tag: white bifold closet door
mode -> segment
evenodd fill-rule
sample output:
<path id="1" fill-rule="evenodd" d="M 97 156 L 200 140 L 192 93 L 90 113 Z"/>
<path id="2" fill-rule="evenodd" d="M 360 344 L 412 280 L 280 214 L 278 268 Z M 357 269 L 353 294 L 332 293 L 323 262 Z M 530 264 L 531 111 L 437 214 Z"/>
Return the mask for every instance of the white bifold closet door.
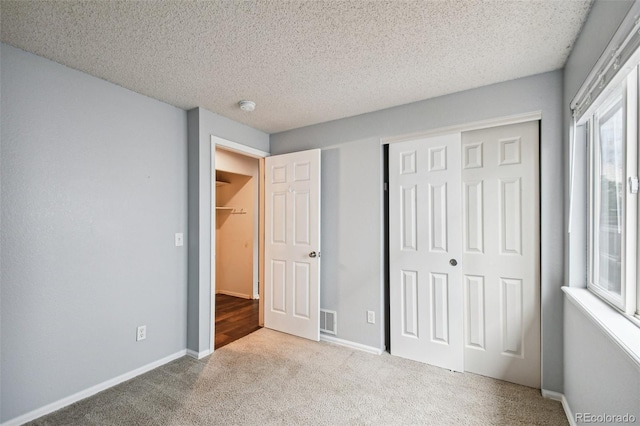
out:
<path id="1" fill-rule="evenodd" d="M 533 387 L 540 388 L 540 269 L 539 162 L 539 122 L 528 122 L 452 135 L 392 144 L 389 151 L 390 186 L 391 350 L 393 354 L 455 370 L 463 370 Z M 445 212 L 434 203 L 434 194 L 446 183 L 448 197 L 456 193 L 450 186 L 457 189 L 457 212 L 452 210 L 456 204 L 447 199 L 447 218 L 438 217 Z M 447 257 L 458 260 L 455 267 L 443 264 Z M 452 353 L 448 359 L 439 355 L 445 348 Z M 437 155 L 439 149 L 447 155 Z M 410 201 L 416 199 L 416 208 Z M 435 255 L 447 253 L 441 258 Z"/>
<path id="2" fill-rule="evenodd" d="M 393 144 L 389 147 L 390 197 L 390 252 L 391 354 L 458 371 L 463 371 L 463 352 L 462 271 L 459 264 L 462 248 L 461 222 L 462 212 L 460 152 L 461 144 L 460 133 Z"/>
<path id="3" fill-rule="evenodd" d="M 539 123 L 536 121 L 463 133 L 462 140 L 464 253 L 462 262 L 465 292 L 465 370 L 540 389 L 540 223 L 539 180 Z"/>

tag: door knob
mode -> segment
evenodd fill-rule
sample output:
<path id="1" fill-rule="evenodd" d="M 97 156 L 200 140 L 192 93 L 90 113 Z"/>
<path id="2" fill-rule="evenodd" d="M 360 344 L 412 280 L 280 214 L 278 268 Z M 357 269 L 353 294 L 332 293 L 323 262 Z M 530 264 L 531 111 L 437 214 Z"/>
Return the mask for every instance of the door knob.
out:
<path id="1" fill-rule="evenodd" d="M 451 266 L 456 266 L 457 264 L 457 260 L 455 259 L 449 259 L 451 260 L 449 262 Z"/>
<path id="2" fill-rule="evenodd" d="M 309 253 L 309 257 L 314 258 L 318 257 L 317 256 L 317 253 L 314 251 L 313 251 Z"/>

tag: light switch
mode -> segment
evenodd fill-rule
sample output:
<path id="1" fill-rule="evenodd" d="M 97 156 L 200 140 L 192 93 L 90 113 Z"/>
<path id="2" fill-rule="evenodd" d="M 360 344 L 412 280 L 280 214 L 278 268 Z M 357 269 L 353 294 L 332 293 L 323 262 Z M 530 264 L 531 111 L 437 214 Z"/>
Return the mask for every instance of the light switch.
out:
<path id="1" fill-rule="evenodd" d="M 178 246 L 183 246 L 183 233 L 176 233 L 175 236 L 175 246 L 180 247 Z"/>

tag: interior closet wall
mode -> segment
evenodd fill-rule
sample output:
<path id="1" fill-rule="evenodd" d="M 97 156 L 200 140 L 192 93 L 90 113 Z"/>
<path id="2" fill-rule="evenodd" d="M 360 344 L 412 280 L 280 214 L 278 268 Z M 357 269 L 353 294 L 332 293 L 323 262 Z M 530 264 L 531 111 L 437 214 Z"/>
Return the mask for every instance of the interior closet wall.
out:
<path id="1" fill-rule="evenodd" d="M 258 199 L 258 160 L 228 151 L 216 148 L 216 180 L 225 184 L 216 183 L 216 292 L 233 296 L 247 298 L 256 298 L 258 294 L 258 244 L 257 237 L 258 217 L 256 210 Z"/>

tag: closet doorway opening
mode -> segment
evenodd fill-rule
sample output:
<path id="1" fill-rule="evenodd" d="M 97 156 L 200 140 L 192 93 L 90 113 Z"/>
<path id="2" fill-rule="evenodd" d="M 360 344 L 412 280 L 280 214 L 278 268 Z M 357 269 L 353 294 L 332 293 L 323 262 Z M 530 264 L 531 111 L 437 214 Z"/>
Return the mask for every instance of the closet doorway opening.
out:
<path id="1" fill-rule="evenodd" d="M 214 350 L 219 348 L 259 329 L 262 325 L 260 310 L 259 268 L 260 264 L 260 192 L 261 160 L 216 146 L 215 151 L 215 227 L 214 274 L 215 302 Z"/>

